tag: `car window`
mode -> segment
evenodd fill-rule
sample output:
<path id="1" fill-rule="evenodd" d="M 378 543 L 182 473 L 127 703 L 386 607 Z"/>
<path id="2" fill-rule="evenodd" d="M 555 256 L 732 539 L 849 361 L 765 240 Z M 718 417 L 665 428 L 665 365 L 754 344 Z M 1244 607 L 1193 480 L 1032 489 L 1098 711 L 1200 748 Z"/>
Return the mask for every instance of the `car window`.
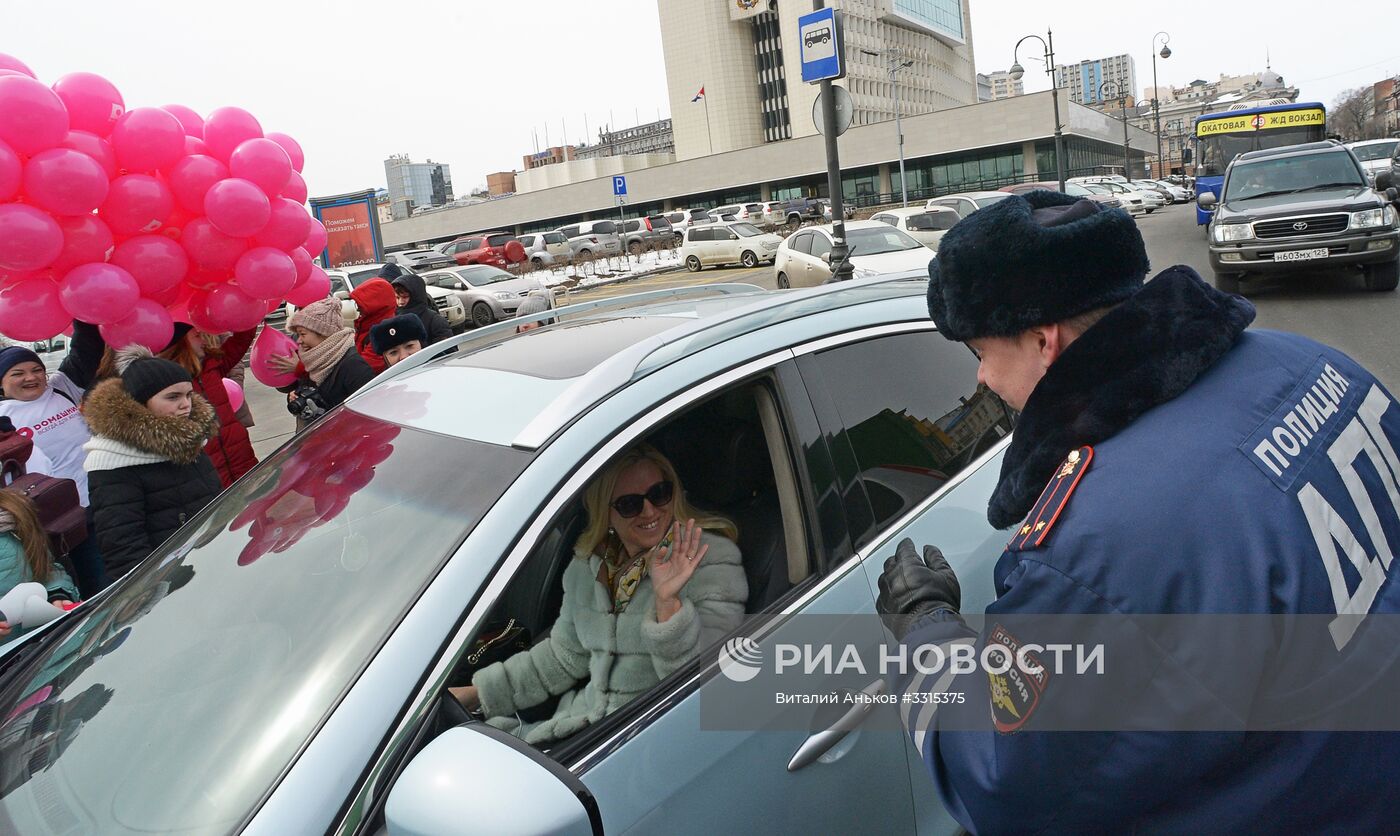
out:
<path id="1" fill-rule="evenodd" d="M 616 234 L 618 230 L 617 223 L 610 221 L 597 221 L 589 223 L 589 234 L 598 235 Z"/>
<path id="2" fill-rule="evenodd" d="M 580 226 L 570 226 L 559 229 L 559 232 L 568 239 L 571 239 L 579 236 L 580 232 Z"/>
<path id="3" fill-rule="evenodd" d="M 335 274 L 329 274 L 332 295 L 338 292 L 348 292 L 348 288 L 344 279 L 341 275 Z"/>
<path id="4" fill-rule="evenodd" d="M 898 225 L 898 219 L 894 216 L 886 214 L 871 216 L 870 220 L 888 224 L 894 226 Z"/>
<path id="5" fill-rule="evenodd" d="M 1390 158 L 1399 146 L 1400 142 L 1380 142 L 1358 146 L 1353 146 L 1351 149 L 1361 161 L 1371 161 Z"/>
<path id="6" fill-rule="evenodd" d="M 742 237 L 755 237 L 763 234 L 762 230 L 750 223 L 735 223 L 729 227 L 730 231 Z"/>
<path id="7" fill-rule="evenodd" d="M 546 244 L 554 244 L 567 243 L 567 238 L 562 234 L 555 232 L 551 232 L 549 233 L 545 233 L 544 240 Z"/>
<path id="8" fill-rule="evenodd" d="M 810 254 L 814 236 L 813 232 L 803 232 L 794 237 L 789 247 L 790 250 L 805 254 Z"/>
<path id="9" fill-rule="evenodd" d="M 814 232 L 812 236 L 811 251 L 811 255 L 819 259 L 828 254 L 832 248 L 832 242 L 823 234 Z"/>
<path id="10" fill-rule="evenodd" d="M 459 277 L 449 272 L 437 272 L 423 275 L 425 285 L 454 290 L 465 289 L 465 284 Z"/>
<path id="11" fill-rule="evenodd" d="M 513 239 L 513 236 L 506 234 L 501 234 L 487 237 L 488 246 L 495 248 L 499 248 L 503 247 Z"/>
<path id="12" fill-rule="evenodd" d="M 1327 188 L 1363 188 L 1366 182 L 1352 156 L 1342 150 L 1233 163 L 1228 172 L 1224 190 L 1226 200 L 1245 200 L 1276 195 L 1292 194 Z"/>
<path id="13" fill-rule="evenodd" d="M 938 211 L 912 215 L 907 218 L 906 225 L 908 229 L 920 231 L 938 231 L 951 229 L 960 219 L 955 212 Z"/>
<path id="14" fill-rule="evenodd" d="M 847 240 L 854 256 L 865 256 L 923 248 L 922 244 L 901 230 L 890 226 L 877 228 L 867 228 L 847 229 Z"/>
<path id="15" fill-rule="evenodd" d="M 532 248 L 536 246 L 536 235 L 526 235 L 518 236 L 518 239 L 525 248 Z"/>
<path id="16" fill-rule="evenodd" d="M 463 278 L 470 285 L 477 286 L 516 279 L 513 275 L 499 268 L 489 265 L 472 265 L 452 271 Z"/>
<path id="17" fill-rule="evenodd" d="M 869 541 L 880 527 L 889 524 L 922 501 L 1012 430 L 1011 412 L 995 394 L 977 382 L 978 361 L 967 348 L 929 331 L 883 337 L 817 353 L 803 375 L 818 375 L 842 425 L 826 431 L 843 433 L 856 462 L 875 518 L 875 528 L 858 534 L 857 547 Z"/>

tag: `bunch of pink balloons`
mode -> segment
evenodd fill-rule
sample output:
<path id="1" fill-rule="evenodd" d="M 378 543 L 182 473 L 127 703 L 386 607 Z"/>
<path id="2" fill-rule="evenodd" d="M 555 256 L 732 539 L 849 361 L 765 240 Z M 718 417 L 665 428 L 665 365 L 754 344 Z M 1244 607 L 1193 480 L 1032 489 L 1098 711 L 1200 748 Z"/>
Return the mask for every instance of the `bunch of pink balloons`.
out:
<path id="1" fill-rule="evenodd" d="M 251 329 L 286 299 L 301 307 L 330 294 L 330 279 L 311 259 L 326 247 L 326 229 L 307 212 L 302 149 L 290 136 L 265 132 L 251 113 L 235 107 L 218 108 L 203 118 L 183 105 L 127 109 L 119 90 L 105 78 L 89 73 L 71 73 L 47 87 L 19 60 L 0 53 L 0 335 L 33 342 L 60 334 L 76 319 L 98 325 L 109 345 L 143 344 L 158 352 L 170 341 L 176 320 L 213 333 Z"/>

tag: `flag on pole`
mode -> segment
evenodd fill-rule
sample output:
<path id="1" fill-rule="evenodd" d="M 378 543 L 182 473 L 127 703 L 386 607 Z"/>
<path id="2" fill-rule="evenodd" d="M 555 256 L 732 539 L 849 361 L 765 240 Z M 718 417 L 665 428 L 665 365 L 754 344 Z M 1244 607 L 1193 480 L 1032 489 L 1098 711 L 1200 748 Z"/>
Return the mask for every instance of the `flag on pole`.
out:
<path id="1" fill-rule="evenodd" d="M 702 100 L 705 96 L 705 91 L 703 86 L 702 86 L 696 96 L 692 98 L 692 103 Z"/>

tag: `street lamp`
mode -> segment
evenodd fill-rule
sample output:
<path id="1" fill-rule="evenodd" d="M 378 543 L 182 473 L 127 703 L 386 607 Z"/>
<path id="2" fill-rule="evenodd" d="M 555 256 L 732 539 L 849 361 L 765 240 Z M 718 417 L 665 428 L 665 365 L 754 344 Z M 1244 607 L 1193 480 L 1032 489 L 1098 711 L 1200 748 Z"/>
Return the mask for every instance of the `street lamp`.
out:
<path id="1" fill-rule="evenodd" d="M 1153 95 L 1152 102 L 1155 130 L 1157 137 L 1157 155 L 1158 175 L 1161 176 L 1162 155 L 1161 128 L 1159 106 L 1159 92 L 1157 76 L 1157 58 L 1159 54 L 1163 60 L 1167 59 L 1171 56 L 1172 52 L 1168 46 L 1170 35 L 1164 31 L 1159 31 L 1153 38 Z M 1161 48 L 1158 52 L 1158 39 L 1161 39 Z"/>
<path id="2" fill-rule="evenodd" d="M 897 77 L 897 70 L 913 66 L 913 60 L 901 60 L 903 56 L 898 49 L 885 52 L 887 72 L 894 90 L 895 117 L 898 143 L 898 153 L 901 188 L 902 206 L 907 207 L 908 202 L 903 145 L 904 139 L 902 132 L 899 92 Z M 882 53 L 861 49 L 862 54 L 874 57 L 880 57 Z"/>
<path id="3" fill-rule="evenodd" d="M 1052 100 L 1054 111 L 1054 138 L 1057 178 L 1060 191 L 1064 192 L 1066 180 L 1065 176 L 1062 129 L 1058 106 L 1058 88 L 1054 78 L 1053 33 L 1048 29 L 1046 39 L 1033 34 L 1022 37 L 1016 44 L 1013 50 L 1013 63 L 1008 74 L 1012 81 L 1019 81 L 1024 76 L 1024 69 L 1019 62 L 1018 53 L 1020 45 L 1030 38 L 1040 42 L 1045 50 L 1044 57 L 1046 73 L 1051 76 L 1052 88 Z"/>
<path id="4" fill-rule="evenodd" d="M 1127 94 L 1119 81 L 1108 80 L 1100 85 L 1098 95 L 1100 100 L 1105 100 L 1105 90 L 1110 89 L 1114 90 L 1118 99 L 1122 113 L 1123 130 L 1124 176 L 1131 183 L 1130 162 L 1130 154 L 1128 124 L 1126 110 L 1126 102 Z"/>

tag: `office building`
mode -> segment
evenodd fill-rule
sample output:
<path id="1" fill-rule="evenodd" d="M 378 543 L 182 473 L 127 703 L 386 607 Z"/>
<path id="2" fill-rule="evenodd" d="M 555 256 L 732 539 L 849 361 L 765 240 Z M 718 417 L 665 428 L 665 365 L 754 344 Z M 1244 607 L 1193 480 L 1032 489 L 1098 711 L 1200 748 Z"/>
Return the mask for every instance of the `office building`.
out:
<path id="1" fill-rule="evenodd" d="M 817 134 L 812 113 L 819 86 L 802 83 L 797 18 L 812 11 L 811 0 L 771 0 L 756 13 L 742 11 L 733 3 L 657 0 L 676 155 L 681 160 Z M 888 57 L 895 53 L 913 65 L 898 71 L 899 97 L 902 116 L 911 116 L 978 102 L 968 0 L 843 0 L 847 77 L 840 83 L 853 95 L 855 127 L 894 119 L 896 98 L 887 70 Z"/>
<path id="2" fill-rule="evenodd" d="M 575 159 L 576 150 L 574 146 L 553 146 L 523 157 L 523 170 L 532 170 L 543 166 L 552 165 Z"/>
<path id="3" fill-rule="evenodd" d="M 604 129 L 599 131 L 597 144 L 578 146 L 575 153 L 576 158 L 581 159 L 642 154 L 673 154 L 675 146 L 671 119 L 662 120 L 613 131 Z"/>
<path id="4" fill-rule="evenodd" d="M 516 189 L 516 174 L 512 171 L 506 171 L 488 174 L 486 178 L 487 192 L 490 196 L 501 196 L 514 193 Z"/>
<path id="5" fill-rule="evenodd" d="M 985 102 L 993 100 L 992 87 L 988 74 L 977 73 L 976 78 L 978 102 Z"/>
<path id="6" fill-rule="evenodd" d="M 1100 97 L 1100 88 L 1106 82 L 1116 82 L 1129 92 L 1136 90 L 1136 79 L 1135 64 L 1131 55 L 1123 54 L 1100 59 L 1081 61 L 1077 64 L 1055 66 L 1054 79 L 1057 87 L 1066 88 L 1071 101 L 1081 104 L 1091 105 L 1099 103 L 1104 97 Z M 1106 91 L 1116 100 L 1116 94 Z"/>
<path id="7" fill-rule="evenodd" d="M 1022 79 L 1012 79 L 1008 71 L 997 71 L 987 75 L 991 93 L 991 101 L 1025 94 Z"/>
<path id="8" fill-rule="evenodd" d="M 410 217 L 415 209 L 447 205 L 453 201 L 450 166 L 429 160 L 424 163 L 414 163 L 405 155 L 394 155 L 384 161 L 391 215 L 395 220 Z"/>

